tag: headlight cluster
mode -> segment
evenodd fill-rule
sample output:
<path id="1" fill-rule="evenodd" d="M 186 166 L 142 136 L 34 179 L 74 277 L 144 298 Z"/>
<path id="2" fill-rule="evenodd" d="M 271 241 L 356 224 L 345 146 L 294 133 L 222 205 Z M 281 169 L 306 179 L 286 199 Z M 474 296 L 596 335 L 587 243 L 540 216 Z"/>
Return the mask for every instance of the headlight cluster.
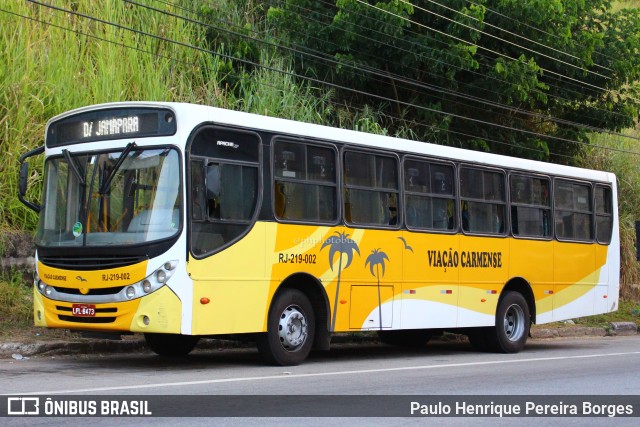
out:
<path id="1" fill-rule="evenodd" d="M 55 289 L 51 286 L 46 284 L 47 283 L 42 282 L 38 274 L 36 273 L 35 272 L 34 279 L 34 283 L 37 287 L 40 292 L 41 293 L 49 297 L 54 293 L 55 293 Z"/>
<path id="2" fill-rule="evenodd" d="M 178 263 L 179 262 L 174 260 L 165 263 L 145 279 L 135 284 L 126 287 L 125 291 L 125 295 L 129 300 L 138 298 L 155 291 L 165 284 L 173 274 Z"/>
<path id="3" fill-rule="evenodd" d="M 131 300 L 142 297 L 155 291 L 164 286 L 174 273 L 178 264 L 178 260 L 172 260 L 165 263 L 151 274 L 144 279 L 134 284 L 125 286 L 123 289 L 116 293 L 108 295 L 94 295 L 90 296 L 91 302 L 101 303 Z M 73 295 L 62 292 L 58 292 L 54 287 L 43 282 L 36 272 L 34 279 L 35 284 L 40 293 L 52 299 L 73 302 L 85 302 L 89 296 L 81 295 Z"/>

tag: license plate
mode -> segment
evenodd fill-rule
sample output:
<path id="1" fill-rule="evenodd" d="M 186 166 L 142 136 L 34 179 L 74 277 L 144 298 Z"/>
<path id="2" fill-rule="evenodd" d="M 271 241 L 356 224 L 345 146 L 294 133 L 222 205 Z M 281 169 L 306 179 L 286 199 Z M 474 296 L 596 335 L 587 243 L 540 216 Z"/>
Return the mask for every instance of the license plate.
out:
<path id="1" fill-rule="evenodd" d="M 94 317 L 96 312 L 95 307 L 95 305 L 83 304 L 73 304 L 72 307 L 72 315 L 74 316 L 85 317 Z"/>

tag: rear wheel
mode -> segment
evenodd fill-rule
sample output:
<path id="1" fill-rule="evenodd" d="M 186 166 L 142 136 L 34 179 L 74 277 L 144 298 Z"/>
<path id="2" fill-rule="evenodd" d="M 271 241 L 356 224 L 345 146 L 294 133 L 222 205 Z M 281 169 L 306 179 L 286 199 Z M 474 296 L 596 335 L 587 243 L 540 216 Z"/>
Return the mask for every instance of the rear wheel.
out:
<path id="1" fill-rule="evenodd" d="M 271 364 L 286 366 L 299 364 L 307 358 L 313 343 L 315 332 L 315 319 L 313 309 L 306 295 L 300 291 L 293 289 L 285 289 L 277 295 L 270 309 L 268 319 L 267 332 L 259 335 L 257 342 L 258 349 L 264 360 Z"/>
<path id="2" fill-rule="evenodd" d="M 377 332 L 379 338 L 382 343 L 390 345 L 405 347 L 417 348 L 425 346 L 432 336 L 431 332 L 428 330 L 414 329 L 416 330 L 382 330 Z"/>
<path id="3" fill-rule="evenodd" d="M 485 342 L 489 350 L 497 352 L 508 353 L 515 353 L 520 351 L 524 346 L 529 334 L 531 321 L 529 307 L 523 295 L 514 291 L 507 291 L 499 303 L 496 315 L 496 326 L 494 327 L 485 329 Z"/>
<path id="4" fill-rule="evenodd" d="M 144 335 L 147 345 L 152 351 L 161 356 L 172 357 L 176 357 L 185 356 L 190 353 L 199 341 L 199 337 L 195 336 L 175 334 L 149 333 L 145 333 Z"/>

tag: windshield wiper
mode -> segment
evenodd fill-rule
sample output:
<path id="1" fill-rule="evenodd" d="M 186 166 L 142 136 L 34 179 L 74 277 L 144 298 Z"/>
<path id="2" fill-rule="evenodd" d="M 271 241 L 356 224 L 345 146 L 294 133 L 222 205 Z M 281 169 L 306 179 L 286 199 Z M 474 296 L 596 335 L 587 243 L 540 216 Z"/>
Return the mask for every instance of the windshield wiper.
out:
<path id="1" fill-rule="evenodd" d="M 108 190 L 115 175 L 117 171 L 125 160 L 128 154 L 137 146 L 134 142 L 130 142 L 125 148 L 121 154 L 118 158 L 108 177 L 102 184 L 99 189 L 98 194 L 103 195 Z"/>
<path id="2" fill-rule="evenodd" d="M 84 171 L 81 173 L 75 160 L 71 155 L 68 150 L 64 149 L 65 150 L 62 150 L 63 155 L 68 163 L 79 182 L 81 186 L 85 187 L 86 183 L 84 175 Z"/>

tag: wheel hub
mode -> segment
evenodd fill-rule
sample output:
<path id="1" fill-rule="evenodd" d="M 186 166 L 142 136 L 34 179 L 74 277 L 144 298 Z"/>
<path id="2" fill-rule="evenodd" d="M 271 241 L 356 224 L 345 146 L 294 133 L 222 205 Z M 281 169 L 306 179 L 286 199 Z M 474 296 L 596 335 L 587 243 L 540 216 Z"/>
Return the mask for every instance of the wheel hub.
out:
<path id="1" fill-rule="evenodd" d="M 280 317 L 279 324 L 279 336 L 282 346 L 289 351 L 295 351 L 305 343 L 308 335 L 307 321 L 303 312 L 300 311 L 298 307 L 293 305 L 286 308 Z"/>
<path id="2" fill-rule="evenodd" d="M 504 329 L 506 337 L 511 341 L 516 341 L 520 339 L 524 333 L 526 320 L 523 309 L 519 305 L 513 304 L 506 310 L 504 318 Z"/>

